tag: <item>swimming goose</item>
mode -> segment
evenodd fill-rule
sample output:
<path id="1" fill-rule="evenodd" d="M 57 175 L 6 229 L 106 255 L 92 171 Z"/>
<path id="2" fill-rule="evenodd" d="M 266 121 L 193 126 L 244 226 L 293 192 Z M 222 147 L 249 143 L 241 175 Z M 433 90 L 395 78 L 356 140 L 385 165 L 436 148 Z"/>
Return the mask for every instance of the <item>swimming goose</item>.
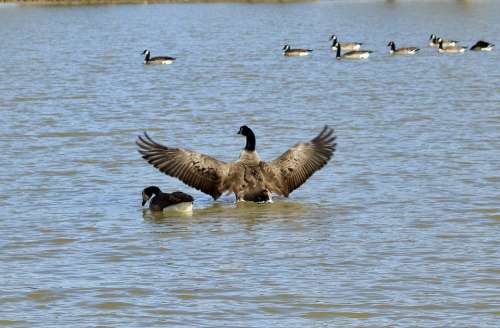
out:
<path id="1" fill-rule="evenodd" d="M 466 48 L 464 47 L 451 46 L 445 47 L 443 45 L 443 41 L 441 40 L 439 44 L 438 52 L 441 53 L 462 53 L 464 52 Z"/>
<path id="2" fill-rule="evenodd" d="M 225 192 L 235 194 L 237 201 L 243 201 L 268 202 L 272 201 L 272 193 L 288 197 L 290 193 L 299 187 L 318 170 L 327 164 L 334 152 L 336 147 L 334 131 L 327 126 L 324 127 L 320 134 L 307 143 L 299 143 L 292 147 L 275 160 L 267 162 L 261 160 L 256 150 L 256 140 L 253 132 L 248 126 L 242 126 L 237 133 L 246 137 L 246 145 L 240 154 L 239 161 L 227 163 L 206 155 L 182 148 L 175 148 L 162 145 L 152 140 L 147 134 L 138 137 L 137 144 L 140 152 L 145 160 L 165 174 L 179 179 L 186 184 L 211 196 L 216 200 Z"/>
<path id="3" fill-rule="evenodd" d="M 301 48 L 291 49 L 290 47 L 287 43 L 283 48 L 283 55 L 286 56 L 305 56 L 310 55 L 308 54 L 314 50 L 311 49 L 299 49 Z"/>
<path id="4" fill-rule="evenodd" d="M 150 51 L 146 49 L 142 54 L 145 55 L 144 64 L 172 64 L 175 60 L 176 58 L 166 56 L 150 57 Z"/>
<path id="5" fill-rule="evenodd" d="M 390 54 L 393 55 L 412 55 L 417 53 L 420 49 L 415 47 L 408 47 L 400 48 L 396 48 L 395 43 L 392 41 L 390 41 L 387 46 L 390 47 Z"/>
<path id="6" fill-rule="evenodd" d="M 480 40 L 474 45 L 470 48 L 470 50 L 475 51 L 492 51 L 494 46 L 495 46 L 494 44 L 484 41 Z"/>
<path id="7" fill-rule="evenodd" d="M 451 40 L 446 40 L 436 36 L 435 34 L 431 34 L 430 39 L 429 45 L 432 47 L 439 47 L 439 44 L 442 40 L 443 42 L 443 46 L 444 48 L 452 46 L 452 47 L 456 46 L 459 41 Z"/>
<path id="8" fill-rule="evenodd" d="M 344 51 L 349 50 L 360 50 L 361 46 L 364 43 L 352 42 L 345 42 L 339 43 L 337 38 L 335 34 L 334 34 L 330 37 L 330 41 L 332 41 L 332 44 L 331 49 L 334 51 L 338 50 L 337 49 L 337 45 L 340 44 L 340 45 Z"/>
<path id="9" fill-rule="evenodd" d="M 188 211 L 192 211 L 193 197 L 185 193 L 178 191 L 171 193 L 163 193 L 158 186 L 151 186 L 144 189 L 142 193 L 142 207 L 149 201 L 149 209 L 152 211 L 179 211 L 183 212 Z"/>
<path id="10" fill-rule="evenodd" d="M 340 44 L 337 47 L 336 58 L 337 60 L 344 59 L 367 59 L 373 51 L 367 50 L 350 51 L 341 55 L 341 51 L 342 47 Z"/>

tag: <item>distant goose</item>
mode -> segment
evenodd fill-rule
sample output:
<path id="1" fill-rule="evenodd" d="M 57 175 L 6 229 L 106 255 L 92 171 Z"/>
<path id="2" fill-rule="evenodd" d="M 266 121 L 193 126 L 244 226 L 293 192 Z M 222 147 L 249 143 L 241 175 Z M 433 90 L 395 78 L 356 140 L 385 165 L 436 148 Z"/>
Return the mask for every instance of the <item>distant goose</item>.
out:
<path id="1" fill-rule="evenodd" d="M 171 193 L 164 193 L 156 186 L 151 186 L 144 189 L 142 193 L 142 207 L 149 201 L 149 209 L 152 211 L 179 211 L 181 212 L 192 211 L 193 197 L 185 193 L 178 191 Z"/>
<path id="2" fill-rule="evenodd" d="M 253 132 L 248 126 L 241 126 L 238 133 L 246 137 L 246 146 L 241 152 L 238 162 L 226 163 L 206 155 L 182 148 L 173 148 L 162 145 L 152 140 L 146 133 L 138 139 L 137 144 L 143 158 L 162 172 L 168 175 L 179 179 L 186 184 L 212 196 L 215 201 L 225 192 L 235 194 L 237 201 L 271 202 L 273 193 L 287 197 L 293 191 L 298 188 L 319 169 L 326 165 L 334 153 L 336 145 L 334 131 L 326 126 L 317 137 L 306 143 L 298 143 L 275 160 L 267 162 L 261 160 L 256 150 L 256 140 Z"/>
<path id="3" fill-rule="evenodd" d="M 350 51 L 341 55 L 341 51 L 342 47 L 341 48 L 340 43 L 337 47 L 336 58 L 337 60 L 344 59 L 367 59 L 373 51 L 367 50 Z"/>
<path id="4" fill-rule="evenodd" d="M 166 56 L 150 57 L 150 51 L 146 49 L 142 54 L 145 55 L 144 64 L 171 64 L 177 59 L 172 57 Z"/>
<path id="5" fill-rule="evenodd" d="M 470 50 L 475 51 L 492 51 L 494 46 L 496 46 L 493 44 L 485 41 L 479 40 L 475 45 L 470 48 Z"/>
<path id="6" fill-rule="evenodd" d="M 337 50 L 337 45 L 340 44 L 340 45 L 344 51 L 351 50 L 360 50 L 361 46 L 364 43 L 352 42 L 345 42 L 339 43 L 336 35 L 334 34 L 330 37 L 330 41 L 332 41 L 332 44 L 331 49 L 335 51 Z"/>
<path id="7" fill-rule="evenodd" d="M 417 53 L 420 49 L 415 47 L 408 47 L 400 48 L 396 48 L 395 43 L 392 41 L 390 41 L 387 46 L 390 47 L 390 54 L 397 55 L 412 55 Z"/>
<path id="8" fill-rule="evenodd" d="M 292 49 L 287 43 L 283 48 L 283 55 L 286 56 L 305 56 L 310 55 L 308 54 L 314 50 L 311 49 L 302 49 L 298 48 Z"/>
<path id="9" fill-rule="evenodd" d="M 442 38 L 438 37 L 434 34 L 431 34 L 430 39 L 429 45 L 432 47 L 439 47 L 439 44 L 442 40 L 443 42 L 443 46 L 444 48 L 452 46 L 450 47 L 452 47 L 456 46 L 459 41 L 451 40 L 446 40 Z"/>
<path id="10" fill-rule="evenodd" d="M 445 47 L 443 46 L 444 42 L 441 40 L 439 44 L 438 52 L 441 53 L 462 53 L 465 51 L 466 47 L 462 47 L 452 46 Z"/>

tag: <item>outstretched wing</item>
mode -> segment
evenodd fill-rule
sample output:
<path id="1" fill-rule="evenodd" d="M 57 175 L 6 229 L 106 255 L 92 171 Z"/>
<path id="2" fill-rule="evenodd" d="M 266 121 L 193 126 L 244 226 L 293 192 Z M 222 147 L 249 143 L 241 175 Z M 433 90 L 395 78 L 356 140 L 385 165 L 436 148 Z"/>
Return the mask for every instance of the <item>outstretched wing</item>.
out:
<path id="1" fill-rule="evenodd" d="M 334 130 L 325 126 L 319 135 L 307 143 L 303 143 L 297 144 L 291 148 L 275 160 L 269 163 L 264 167 L 267 174 L 267 180 L 274 192 L 287 196 L 293 191 L 299 187 L 318 170 L 322 168 L 331 158 L 335 150 L 336 145 L 335 141 Z"/>
<path id="2" fill-rule="evenodd" d="M 181 148 L 171 148 L 160 144 L 152 140 L 146 132 L 143 136 L 139 136 L 136 143 L 143 158 L 149 163 L 167 175 L 180 179 L 184 183 L 209 195 L 216 199 L 224 192 L 223 182 L 229 171 L 229 165 L 223 162 L 206 155 Z"/>

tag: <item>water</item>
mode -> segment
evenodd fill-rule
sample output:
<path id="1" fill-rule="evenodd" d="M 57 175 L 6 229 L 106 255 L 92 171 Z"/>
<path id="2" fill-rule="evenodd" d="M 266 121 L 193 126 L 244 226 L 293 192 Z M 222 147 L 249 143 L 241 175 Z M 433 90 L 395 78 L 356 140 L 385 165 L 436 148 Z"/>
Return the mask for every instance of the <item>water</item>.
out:
<path id="1" fill-rule="evenodd" d="M 209 327 L 456 326 L 495 326 L 500 314 L 499 268 L 500 178 L 500 52 L 439 55 L 425 45 L 431 32 L 469 45 L 481 38 L 499 44 L 498 2 L 450 2 L 344 2 L 283 5 L 152 5 L 69 7 L 0 7 L 0 32 L 2 36 L 0 100 L 0 325 L 27 326 L 130 327 L 200 326 Z M 325 123 L 335 127 L 339 145 L 333 161 L 287 199 L 278 199 L 271 205 L 234 204 L 232 195 L 216 201 L 158 172 L 139 157 L 134 142 L 141 131 L 148 131 L 158 142 L 194 149 L 227 161 L 235 160 L 245 141 L 235 134 L 246 123 L 257 133 L 257 148 L 264 159 L 273 159 L 295 143 L 311 139 Z M 196 199 L 194 215 L 162 218 L 145 215 L 140 206 L 142 188 L 155 184 L 167 191 L 178 189 L 191 193 Z M 365 42 L 364 48 L 376 51 L 367 62 L 336 62 L 327 39 L 335 32 L 340 40 Z M 147 47 L 154 54 L 179 57 L 172 66 L 144 67 L 141 52 Z M 397 46 L 419 46 L 423 50 L 415 57 L 389 57 L 385 45 L 393 39 Z M 316 50 L 309 58 L 283 58 L 280 51 L 284 43 Z"/>

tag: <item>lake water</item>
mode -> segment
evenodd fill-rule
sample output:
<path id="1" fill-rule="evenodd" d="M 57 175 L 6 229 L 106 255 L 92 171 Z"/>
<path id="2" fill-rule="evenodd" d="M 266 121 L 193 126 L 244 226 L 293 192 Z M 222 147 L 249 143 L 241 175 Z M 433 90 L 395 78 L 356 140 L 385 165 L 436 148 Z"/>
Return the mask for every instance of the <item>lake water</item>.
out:
<path id="1" fill-rule="evenodd" d="M 0 181 L 0 325 L 27 327 L 183 327 L 297 327 L 386 326 L 493 327 L 500 317 L 500 57 L 499 52 L 440 55 L 426 44 L 432 32 L 470 46 L 480 38 L 500 44 L 499 2 L 352 2 L 345 1 L 283 5 L 201 4 L 67 7 L 32 7 L 0 6 Z M 271 205 L 233 204 L 234 196 L 224 196 L 217 202 L 150 167 L 136 152 L 135 138 L 145 130 L 160 143 L 197 150 L 227 161 L 235 160 L 245 141 L 235 134 L 244 123 L 256 131 L 258 151 L 264 159 L 273 159 L 295 143 L 312 139 L 326 123 L 335 128 L 339 143 L 333 160 L 287 199 L 277 199 Z M 146 215 L 140 206 L 142 188 L 156 184 L 166 191 L 179 189 L 190 193 L 196 198 L 193 216 L 161 217 Z M 368 61 L 359 62 L 335 61 L 328 39 L 335 32 L 341 41 L 359 41 L 374 52 Z M 173 65 L 143 66 L 141 53 L 146 47 L 155 55 L 169 55 L 179 58 Z M 422 51 L 414 57 L 389 57 L 386 45 L 392 39 L 399 46 L 420 46 Z M 284 58 L 280 51 L 284 43 L 315 49 L 310 57 Z"/>

